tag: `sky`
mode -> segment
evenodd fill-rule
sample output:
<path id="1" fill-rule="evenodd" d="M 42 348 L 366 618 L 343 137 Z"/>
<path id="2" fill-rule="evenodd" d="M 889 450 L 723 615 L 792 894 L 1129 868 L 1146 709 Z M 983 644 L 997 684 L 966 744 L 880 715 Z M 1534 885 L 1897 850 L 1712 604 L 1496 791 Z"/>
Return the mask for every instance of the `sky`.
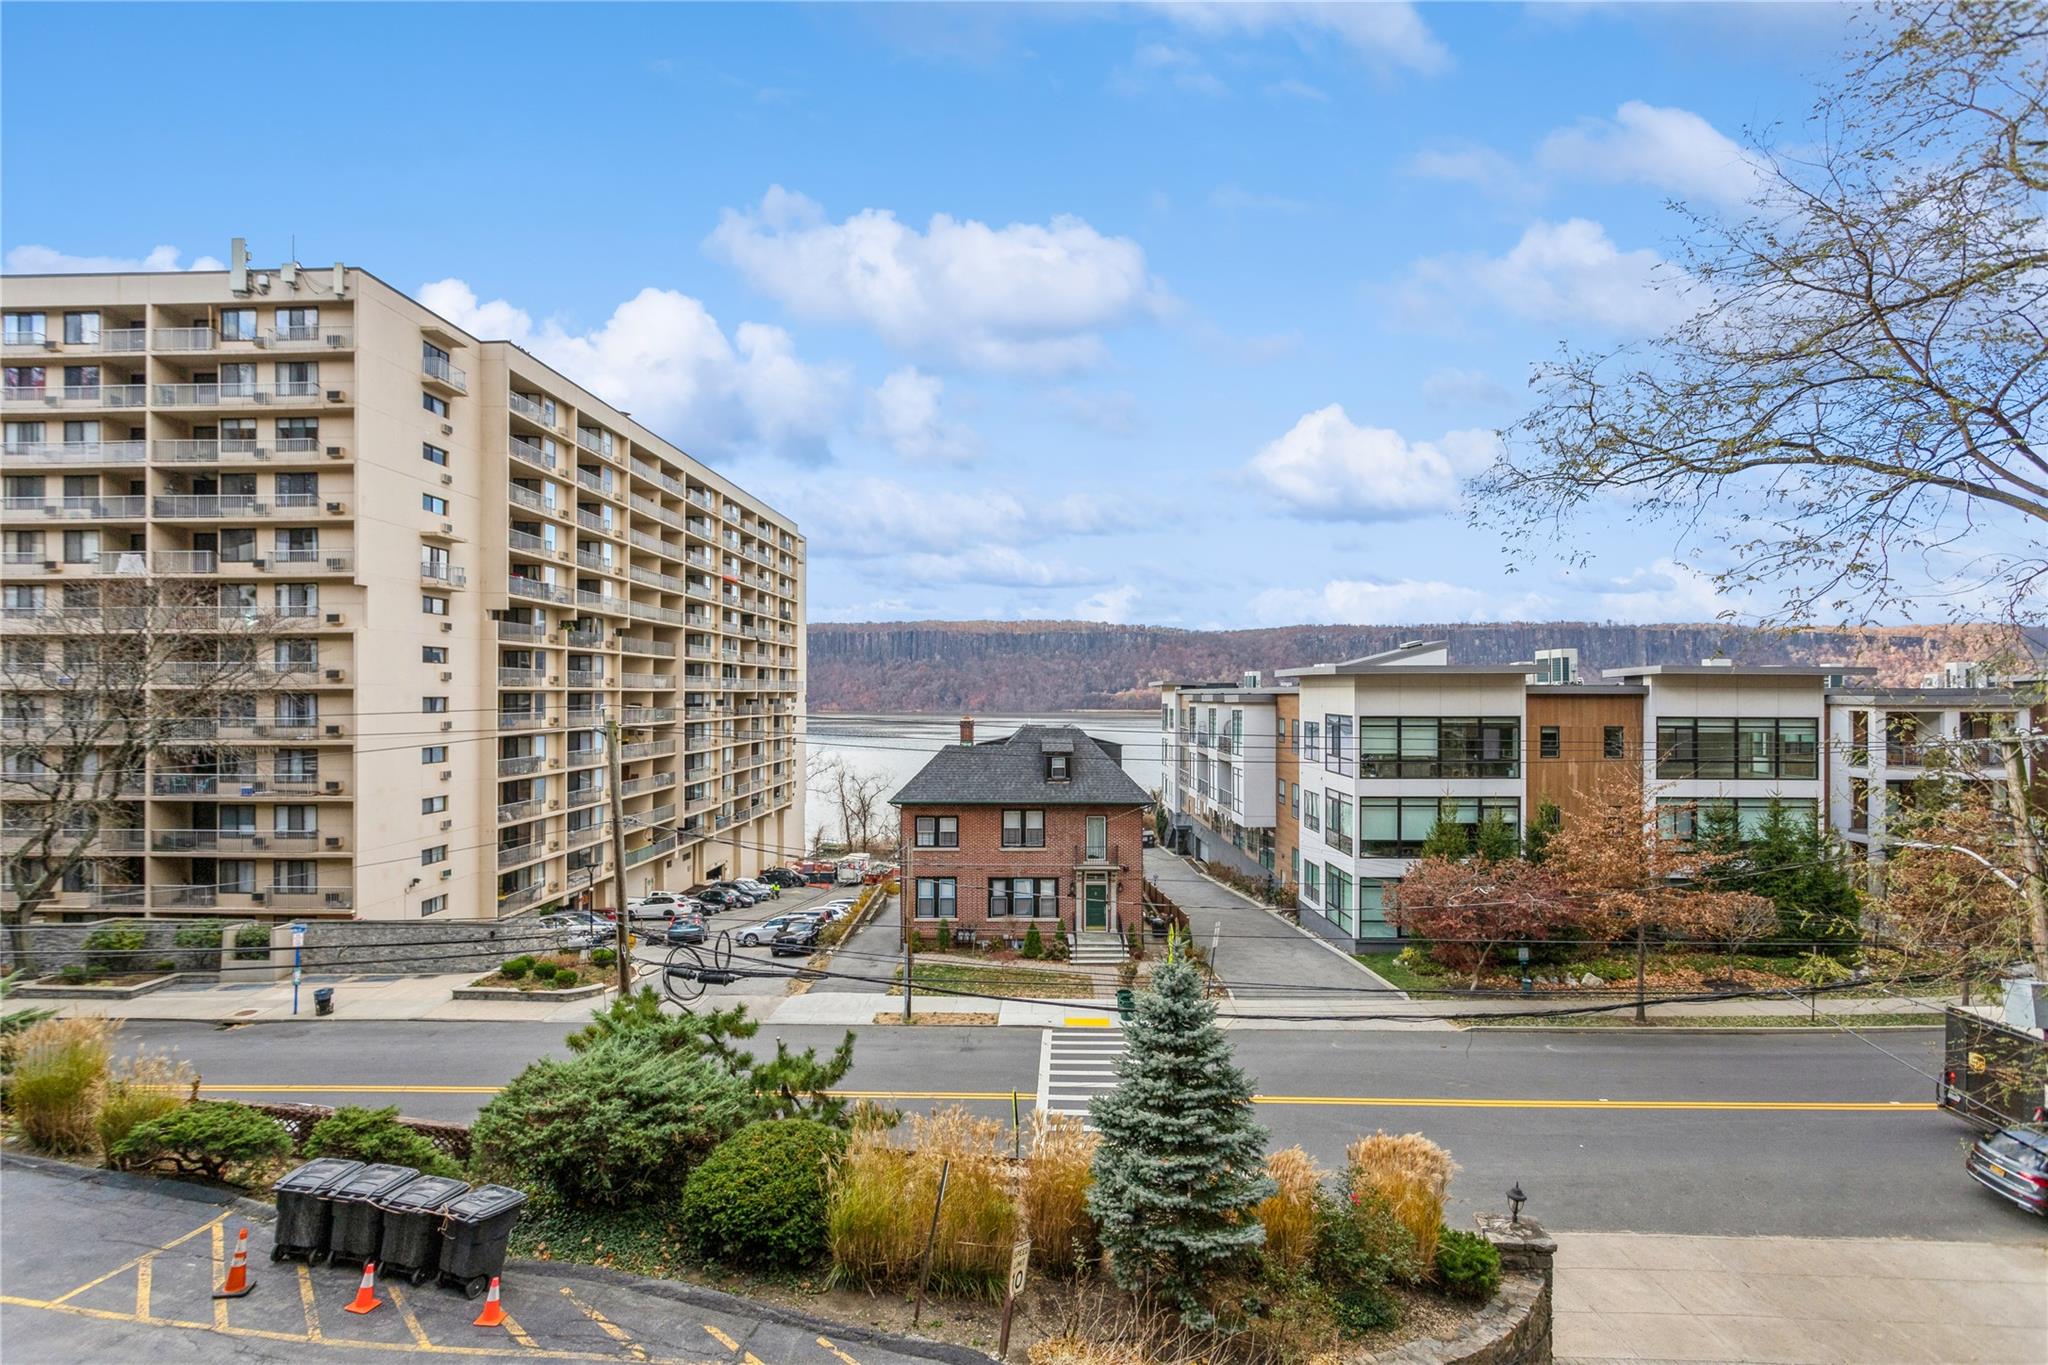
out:
<path id="1" fill-rule="evenodd" d="M 812 620 L 1082 618 L 1203 628 L 1541 619 L 1696 622 L 1736 609 L 1705 577 L 1727 563 L 1714 539 L 1600 513 L 1561 546 L 1502 546 L 1499 531 L 1469 526 L 1460 484 L 1492 459 L 1499 430 L 1528 406 L 1530 369 L 1565 344 L 1602 347 L 1648 336 L 1673 320 L 1671 262 L 1684 226 L 1670 204 L 1731 213 L 1749 191 L 1748 132 L 1796 129 L 1844 50 L 1848 11 L 1828 5 L 1269 5 L 9 5 L 0 11 L 0 250 L 8 271 L 215 267 L 241 235 L 256 262 L 361 265 L 483 337 L 514 339 L 795 518 L 808 538 Z M 91 54 L 87 85 L 63 94 L 79 54 Z M 1593 550 L 1570 570 L 1550 549 Z"/>

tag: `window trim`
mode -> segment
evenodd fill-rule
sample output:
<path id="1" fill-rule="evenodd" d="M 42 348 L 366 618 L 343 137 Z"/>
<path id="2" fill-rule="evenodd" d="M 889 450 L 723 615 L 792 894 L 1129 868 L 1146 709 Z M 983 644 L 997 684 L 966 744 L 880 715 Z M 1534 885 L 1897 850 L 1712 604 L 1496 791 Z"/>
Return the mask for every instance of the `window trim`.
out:
<path id="1" fill-rule="evenodd" d="M 1037 849 L 1046 847 L 1045 812 L 1043 808 L 1004 808 L 1001 815 L 1000 847 L 1007 849 Z M 1012 838 L 1011 816 L 1017 816 L 1016 839 Z"/>
<path id="2" fill-rule="evenodd" d="M 914 817 L 913 835 L 915 848 L 952 849 L 959 847 L 958 816 L 927 815 Z"/>

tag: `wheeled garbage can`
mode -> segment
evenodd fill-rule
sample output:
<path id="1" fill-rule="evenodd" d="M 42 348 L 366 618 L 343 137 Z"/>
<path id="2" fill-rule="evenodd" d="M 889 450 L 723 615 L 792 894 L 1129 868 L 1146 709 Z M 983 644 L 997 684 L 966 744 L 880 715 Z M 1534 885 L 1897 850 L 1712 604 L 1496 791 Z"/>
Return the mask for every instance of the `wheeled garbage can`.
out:
<path id="1" fill-rule="evenodd" d="M 417 1179 L 418 1169 L 400 1165 L 370 1164 L 335 1188 L 329 1196 L 333 1208 L 328 1260 L 333 1261 L 374 1262 L 379 1256 L 382 1232 L 382 1213 L 377 1202 Z"/>
<path id="2" fill-rule="evenodd" d="M 406 1274 L 414 1285 L 422 1285 L 438 1273 L 442 1241 L 440 1227 L 445 1206 L 469 1191 L 468 1182 L 456 1178 L 424 1175 L 379 1201 L 383 1216 L 380 1250 L 377 1259 L 381 1275 Z"/>
<path id="3" fill-rule="evenodd" d="M 278 1262 L 289 1256 L 317 1263 L 326 1256 L 331 1234 L 331 1191 L 364 1169 L 360 1161 L 329 1157 L 306 1162 L 275 1182 L 277 1213 L 271 1259 Z"/>
<path id="4" fill-rule="evenodd" d="M 490 1279 L 501 1274 L 506 1255 L 509 1235 L 528 1196 L 519 1190 L 497 1185 L 484 1185 L 446 1205 L 443 1216 L 440 1273 L 443 1282 L 459 1285 L 467 1297 L 474 1299 L 483 1294 Z"/>

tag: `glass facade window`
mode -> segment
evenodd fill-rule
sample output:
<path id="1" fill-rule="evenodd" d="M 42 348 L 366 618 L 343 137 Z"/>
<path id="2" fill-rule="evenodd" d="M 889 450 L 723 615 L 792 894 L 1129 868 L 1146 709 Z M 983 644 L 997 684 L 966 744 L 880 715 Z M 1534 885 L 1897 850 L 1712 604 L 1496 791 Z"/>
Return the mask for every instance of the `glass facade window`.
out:
<path id="1" fill-rule="evenodd" d="M 1476 836 L 1477 826 L 1486 818 L 1498 818 L 1512 830 L 1519 830 L 1520 801 L 1509 797 L 1415 798 L 1361 797 L 1358 814 L 1358 852 L 1360 856 L 1416 857 L 1439 819 L 1465 827 L 1468 841 Z"/>
<path id="2" fill-rule="evenodd" d="M 930 848 L 958 848 L 958 818 L 953 816 L 922 816 L 914 818 L 915 846 Z"/>
<path id="3" fill-rule="evenodd" d="M 955 878 L 918 878 L 916 882 L 916 916 L 920 918 L 957 919 L 957 883 Z"/>
<path id="4" fill-rule="evenodd" d="M 1696 779 L 1737 780 L 1813 779 L 1818 777 L 1819 720 L 1815 718 L 1699 718 L 1662 717 L 1657 724 L 1657 777 L 1666 780 Z"/>

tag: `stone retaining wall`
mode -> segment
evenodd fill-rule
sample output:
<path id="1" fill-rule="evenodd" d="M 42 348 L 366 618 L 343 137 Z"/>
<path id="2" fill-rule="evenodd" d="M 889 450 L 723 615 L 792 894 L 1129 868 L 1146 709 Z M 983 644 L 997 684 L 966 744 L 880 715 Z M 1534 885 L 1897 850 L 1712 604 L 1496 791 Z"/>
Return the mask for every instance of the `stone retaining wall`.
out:
<path id="1" fill-rule="evenodd" d="M 307 923 L 303 965 L 308 976 L 366 973 L 410 975 L 486 971 L 511 957 L 556 951 L 559 937 L 530 917 L 502 921 L 343 921 Z M 169 959 L 177 971 L 221 972 L 225 956 L 226 981 L 264 982 L 289 973 L 294 958 L 290 931 L 284 923 L 270 925 L 271 947 L 246 958 L 234 957 L 233 936 L 247 921 L 143 919 L 122 917 L 83 923 L 36 923 L 30 928 L 34 969 L 53 973 L 68 965 L 92 962 L 84 946 L 88 936 L 101 925 L 142 930 L 145 944 L 110 971 L 152 970 L 158 961 Z M 203 948 L 173 946 L 177 930 L 197 923 L 222 924 L 225 943 Z"/>

